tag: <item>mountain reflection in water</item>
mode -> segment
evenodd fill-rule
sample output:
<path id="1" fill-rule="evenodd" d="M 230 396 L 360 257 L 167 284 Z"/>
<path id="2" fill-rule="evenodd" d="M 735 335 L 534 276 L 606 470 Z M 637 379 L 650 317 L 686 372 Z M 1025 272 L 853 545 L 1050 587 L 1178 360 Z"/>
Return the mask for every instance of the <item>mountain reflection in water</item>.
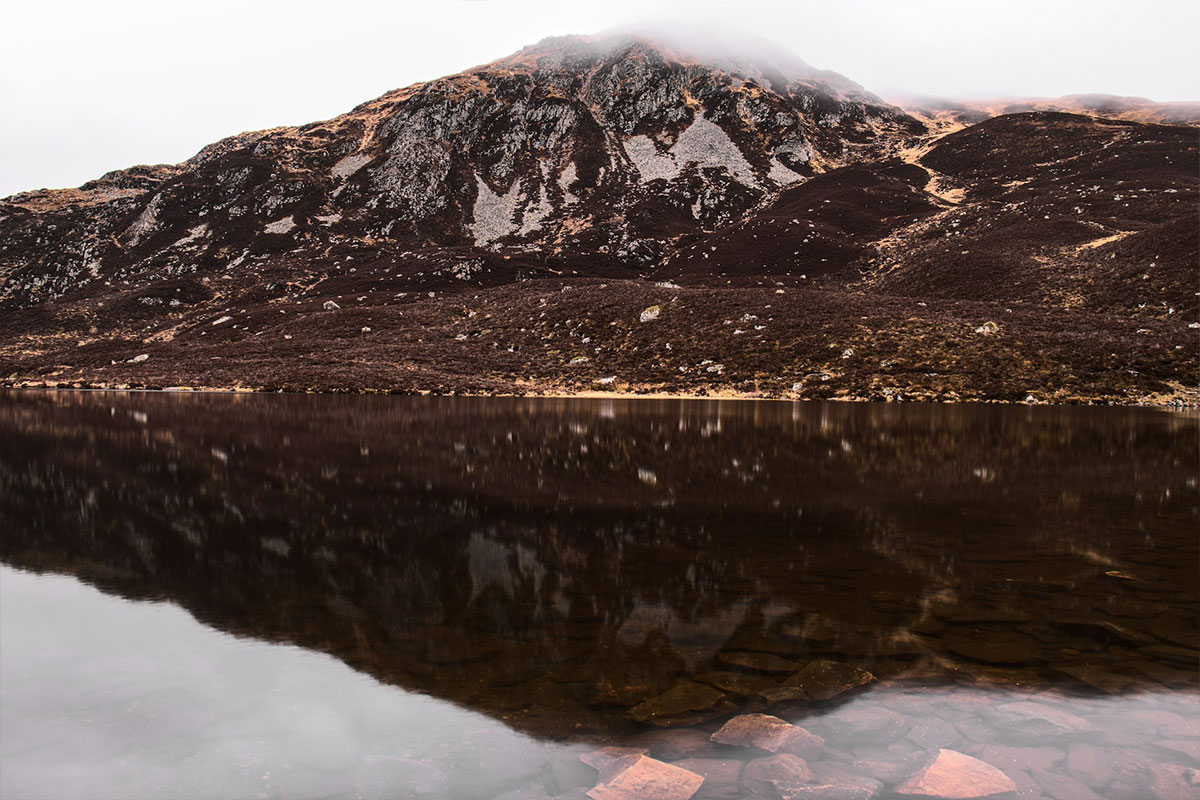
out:
<path id="1" fill-rule="evenodd" d="M 654 741 L 647 731 L 695 726 L 708 733 L 737 711 L 765 711 L 810 725 L 830 743 L 826 761 L 875 763 L 881 781 L 932 747 L 970 752 L 1035 747 L 1064 754 L 1012 767 L 1053 797 L 1045 782 L 1079 780 L 1066 761 L 1076 738 L 1120 763 L 1093 790 L 1111 797 L 1169 796 L 1200 762 L 1197 674 L 1198 437 L 1195 417 L 1134 409 L 807 404 L 736 402 L 45 393 L 0 394 L 0 560 L 17 568 L 70 574 L 122 597 L 169 600 L 219 631 L 326 652 L 379 681 L 453 702 L 545 740 L 624 744 Z M 1070 710 L 1093 729 L 1069 731 L 990 709 L 1030 699 Z M 819 692 L 795 676 L 815 660 L 825 675 Z M 885 711 L 903 720 L 884 734 L 862 719 Z M 863 670 L 878 680 L 842 693 Z M 543 775 L 538 785 L 550 796 L 563 787 Z"/>

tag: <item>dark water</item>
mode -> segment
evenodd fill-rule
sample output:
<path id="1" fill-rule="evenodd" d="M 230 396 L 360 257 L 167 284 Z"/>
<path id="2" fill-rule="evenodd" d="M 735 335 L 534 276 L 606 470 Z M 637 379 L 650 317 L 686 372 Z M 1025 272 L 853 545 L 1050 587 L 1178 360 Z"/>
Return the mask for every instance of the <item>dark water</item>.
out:
<path id="1" fill-rule="evenodd" d="M 906 779 L 944 747 L 998 767 L 1017 789 L 999 797 L 1133 800 L 1200 796 L 1198 573 L 1200 446 L 1196 416 L 1123 409 L 696 402 L 46 393 L 7 393 L 0 398 L 0 797 L 20 798 L 584 797 L 599 773 L 578 759 L 604 745 L 634 746 L 707 777 L 696 797 L 900 797 Z M 768 753 L 708 740 L 734 714 L 764 711 L 799 725 L 825 741 L 804 756 L 812 774 L 804 794 L 752 780 L 745 764 Z"/>

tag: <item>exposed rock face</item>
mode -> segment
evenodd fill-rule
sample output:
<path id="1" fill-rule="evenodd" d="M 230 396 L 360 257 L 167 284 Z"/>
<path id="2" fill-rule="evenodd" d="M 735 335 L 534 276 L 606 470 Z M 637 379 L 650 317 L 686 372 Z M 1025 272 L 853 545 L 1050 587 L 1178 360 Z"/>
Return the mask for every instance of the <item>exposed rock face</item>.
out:
<path id="1" fill-rule="evenodd" d="M 5 382 L 329 388 L 519 390 L 593 386 L 603 376 L 617 388 L 647 386 L 676 391 L 726 390 L 807 397 L 1149 400 L 1189 396 L 1198 356 L 1187 326 L 1200 312 L 1193 276 L 1200 240 L 1193 218 L 1197 195 L 1195 130 L 1184 126 L 1088 117 L 1033 109 L 965 124 L 891 106 L 846 79 L 776 52 L 749 59 L 702 56 L 634 36 L 558 37 L 466 72 L 390 92 L 330 121 L 229 136 L 180 165 L 130 168 L 70 190 L 26 192 L 0 201 L 0 375 Z M 620 328 L 563 334 L 582 319 L 512 286 L 537 278 L 568 282 L 589 310 L 622 295 L 622 317 L 671 323 L 645 326 L 656 347 L 697 332 L 658 360 Z M 345 374 L 313 363 L 323 351 L 355 348 L 333 322 L 308 323 L 331 303 L 374 311 L 348 330 L 389 333 L 347 359 L 358 368 Z M 459 315 L 466 294 L 503 305 L 490 320 L 442 338 L 423 317 L 448 320 L 443 297 Z M 699 315 L 672 307 L 680 292 L 754 287 L 752 320 L 720 315 L 725 295 L 698 297 Z M 414 363 L 435 362 L 444 379 L 417 368 L 398 369 L 384 342 L 401 342 Z M 151 366 L 126 368 L 136 341 L 160 347 Z M 573 335 L 590 351 L 565 353 L 551 337 Z M 491 339 L 502 320 L 531 341 Z M 830 307 L 845 311 L 840 327 L 816 322 Z M 639 350 L 628 368 L 600 354 Z"/>

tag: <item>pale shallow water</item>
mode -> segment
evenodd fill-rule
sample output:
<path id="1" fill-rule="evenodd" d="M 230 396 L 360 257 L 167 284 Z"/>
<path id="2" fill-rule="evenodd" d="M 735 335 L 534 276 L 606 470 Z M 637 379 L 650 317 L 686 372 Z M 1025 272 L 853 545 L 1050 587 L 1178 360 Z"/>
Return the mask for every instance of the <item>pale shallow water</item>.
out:
<path id="1" fill-rule="evenodd" d="M 0 689 L 0 796 L 106 798 L 311 797 L 580 798 L 599 778 L 579 757 L 607 744 L 643 747 L 653 756 L 711 772 L 696 797 L 754 796 L 743 765 L 766 753 L 707 740 L 731 715 L 765 711 L 801 725 L 826 742 L 806 759 L 819 775 L 858 776 L 882 799 L 941 747 L 970 755 L 1002 770 L 1018 787 L 1006 797 L 1196 797 L 1200 756 L 1197 660 L 1198 447 L 1196 417 L 1144 410 L 657 401 L 198 396 L 53 392 L 0 394 Z M 869 670 L 874 682 L 807 700 L 777 693 L 813 663 L 840 679 Z"/>
<path id="2" fill-rule="evenodd" d="M 386 686 L 330 657 L 290 645 L 269 644 L 212 630 L 173 604 L 129 601 L 103 594 L 73 578 L 28 573 L 0 567 L 0 626 L 5 638 L 0 660 L 0 696 L 5 700 L 0 725 L 1 795 L 6 798 L 156 798 L 393 797 L 400 785 L 465 796 L 491 796 L 491 781 L 519 782 L 543 762 L 578 757 L 579 748 L 539 742 L 489 718 L 435 698 Z"/>

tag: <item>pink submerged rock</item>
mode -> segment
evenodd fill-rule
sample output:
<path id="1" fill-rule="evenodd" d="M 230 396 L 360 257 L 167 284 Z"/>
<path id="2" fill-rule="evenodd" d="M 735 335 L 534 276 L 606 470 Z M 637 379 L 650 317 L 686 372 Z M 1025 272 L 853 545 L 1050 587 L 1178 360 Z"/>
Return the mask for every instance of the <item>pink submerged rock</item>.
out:
<path id="1" fill-rule="evenodd" d="M 821 753 L 825 743 L 822 738 L 800 727 L 774 716 L 763 714 L 745 714 L 732 718 L 711 736 L 712 741 L 722 744 L 739 747 L 754 747 L 772 753 L 789 753 L 805 758 L 813 758 Z"/>
<path id="2" fill-rule="evenodd" d="M 813 782 L 816 777 L 804 759 L 791 754 L 778 754 L 749 762 L 742 771 L 742 784 L 743 796 L 747 798 L 777 800 L 782 797 L 791 797 L 792 793 Z"/>
<path id="3" fill-rule="evenodd" d="M 585 794 L 592 800 L 689 800 L 706 780 L 700 775 L 685 769 L 642 755 L 628 755 L 607 763 L 606 768 L 601 771 L 600 782 Z"/>
<path id="4" fill-rule="evenodd" d="M 895 787 L 894 791 L 899 794 L 941 798 L 945 800 L 968 800 L 1017 790 L 1017 786 L 1004 772 L 987 763 L 953 750 L 940 749 L 933 759 Z"/>

